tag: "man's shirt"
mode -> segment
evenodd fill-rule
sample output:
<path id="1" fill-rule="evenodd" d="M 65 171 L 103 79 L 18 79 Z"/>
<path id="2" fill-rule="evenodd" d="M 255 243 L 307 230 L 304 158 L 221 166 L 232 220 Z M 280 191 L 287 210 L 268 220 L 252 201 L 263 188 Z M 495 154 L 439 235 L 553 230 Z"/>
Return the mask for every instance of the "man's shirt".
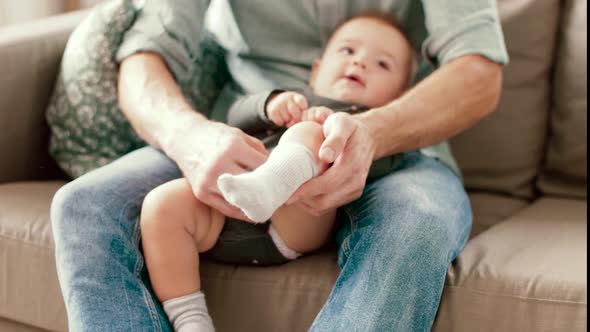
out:
<path id="1" fill-rule="evenodd" d="M 419 57 L 419 69 L 414 81 L 418 81 L 430 74 L 433 69 L 463 55 L 478 54 L 500 64 L 507 64 L 508 58 L 500 25 L 495 0 L 471 0 L 467 1 L 443 0 L 269 0 L 162 0 L 144 2 L 143 8 L 134 24 L 127 33 L 117 55 L 118 62 L 138 51 L 151 51 L 161 54 L 175 78 L 180 79 L 190 71 L 199 41 L 204 29 L 211 31 L 219 44 L 227 50 L 226 60 L 234 81 L 220 98 L 235 98 L 231 93 L 251 94 L 286 86 L 300 88 L 307 86 L 312 62 L 319 58 L 326 43 L 336 27 L 349 18 L 369 10 L 379 10 L 391 13 L 396 16 L 409 38 Z M 424 153 L 439 159 L 459 174 L 459 170 L 446 141 L 420 150 Z M 198 110 L 205 113 L 210 110 Z"/>

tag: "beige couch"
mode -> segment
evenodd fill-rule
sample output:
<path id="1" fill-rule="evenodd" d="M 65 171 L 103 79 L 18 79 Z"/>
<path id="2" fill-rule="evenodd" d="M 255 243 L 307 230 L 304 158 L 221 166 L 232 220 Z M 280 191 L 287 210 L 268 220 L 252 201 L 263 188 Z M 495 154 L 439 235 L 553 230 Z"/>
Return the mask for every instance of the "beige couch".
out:
<path id="1" fill-rule="evenodd" d="M 499 0 L 499 7 L 512 63 L 505 70 L 504 92 L 498 112 L 451 142 L 463 171 L 474 209 L 474 226 L 470 241 L 448 272 L 441 305 L 434 327 L 434 331 L 585 331 L 587 327 L 587 242 L 587 177 L 586 6 L 586 0 Z M 44 119 L 44 112 L 68 34 L 85 13 L 76 13 L 31 24 L 0 30 L 0 242 L 0 331 L 67 331 L 66 314 L 57 281 L 49 219 L 50 200 L 57 189 L 66 181 L 47 154 L 48 129 Z M 203 264 L 203 283 L 218 331 L 305 331 L 327 297 L 338 272 L 333 248 L 279 267 L 264 268 L 223 265 L 207 262 Z"/>

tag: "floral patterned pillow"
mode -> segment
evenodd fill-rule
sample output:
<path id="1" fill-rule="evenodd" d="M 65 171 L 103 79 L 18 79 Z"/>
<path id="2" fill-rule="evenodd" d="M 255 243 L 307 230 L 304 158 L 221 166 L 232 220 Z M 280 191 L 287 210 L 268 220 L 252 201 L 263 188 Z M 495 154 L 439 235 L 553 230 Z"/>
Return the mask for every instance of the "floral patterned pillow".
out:
<path id="1" fill-rule="evenodd" d="M 126 31 L 130 28 L 141 9 L 135 6 L 133 0 L 112 0 L 95 7 L 71 35 L 63 55 L 60 71 L 46 114 L 51 131 L 50 152 L 64 171 L 74 179 L 94 169 L 107 164 L 127 153 L 145 145 L 133 130 L 118 106 L 117 93 L 117 77 L 118 69 L 115 57 Z M 229 77 L 225 64 L 223 49 L 214 42 L 212 38 L 206 36 L 201 39 L 198 56 L 194 57 L 196 64 L 189 79 L 179 82 L 186 97 L 198 109 L 209 109 Z"/>

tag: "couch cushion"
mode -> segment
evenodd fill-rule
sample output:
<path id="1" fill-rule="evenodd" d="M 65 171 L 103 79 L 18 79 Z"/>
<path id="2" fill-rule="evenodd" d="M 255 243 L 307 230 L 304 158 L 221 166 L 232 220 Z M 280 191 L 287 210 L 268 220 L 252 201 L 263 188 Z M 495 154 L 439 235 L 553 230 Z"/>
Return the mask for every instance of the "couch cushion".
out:
<path id="1" fill-rule="evenodd" d="M 539 187 L 544 193 L 582 197 L 587 197 L 587 1 L 571 0 L 566 0 L 562 16 L 562 20 L 553 85 L 553 104 L 550 121 L 550 137 L 547 154 L 545 168 L 539 182 Z"/>
<path id="2" fill-rule="evenodd" d="M 0 331 L 7 332 L 47 332 L 47 330 L 43 329 L 36 328 L 29 325 L 21 324 L 11 320 L 7 320 L 0 317 Z"/>
<path id="3" fill-rule="evenodd" d="M 321 253 L 307 256 L 285 265 L 270 267 L 258 267 L 223 265 L 207 261 L 201 265 L 202 283 L 210 313 L 219 331 L 284 331 L 287 325 L 291 331 L 306 331 L 328 297 L 339 270 L 336 261 L 335 250 L 327 250 Z M 272 317 L 260 318 L 270 312 Z"/>
<path id="4" fill-rule="evenodd" d="M 307 256 L 287 265 L 276 267 L 256 267 L 224 265 L 208 261 L 202 261 L 202 282 L 207 294 L 210 311 L 220 330 L 281 330 L 285 321 L 290 321 L 294 330 L 304 330 L 308 327 L 328 296 L 338 272 L 334 249 L 329 249 L 316 255 Z M 49 221 L 50 200 L 63 182 L 0 184 L 0 252 L 6 252 L 1 261 L 0 270 L 12 272 L 0 275 L 1 290 L 6 296 L 0 304 L 0 316 L 57 331 L 65 331 L 67 323 L 54 265 L 53 244 Z M 524 207 L 528 203 L 518 199 L 481 193 L 470 194 L 474 212 L 474 236 Z M 273 318 L 260 319 L 258 312 L 269 309 L 273 311 Z M 232 312 L 233 320 L 222 319 L 228 312 Z M 300 315 L 296 321 L 292 319 L 293 311 Z"/>
<path id="5" fill-rule="evenodd" d="M 499 0 L 498 4 L 510 62 L 504 69 L 503 93 L 497 112 L 471 129 L 451 140 L 452 148 L 464 175 L 466 186 L 471 189 L 478 189 L 506 193 L 529 198 L 533 196 L 534 181 L 543 157 L 545 144 L 548 112 L 550 101 L 549 82 L 561 1 L 553 0 L 544 1 L 528 0 Z"/>
<path id="6" fill-rule="evenodd" d="M 0 272 L 0 295 L 0 316 L 34 326 L 57 331 L 67 331 L 66 314 L 57 279 L 51 230 L 49 219 L 49 211 L 51 199 L 58 188 L 62 186 L 64 182 L 33 182 L 0 185 Z"/>
<path id="7" fill-rule="evenodd" d="M 51 131 L 50 152 L 62 168 L 72 177 L 76 177 L 91 169 L 104 165 L 123 153 L 131 151 L 144 144 L 134 132 L 119 109 L 116 94 L 118 68 L 114 59 L 116 51 L 123 38 L 124 33 L 134 22 L 137 12 L 131 1 L 117 0 L 97 6 L 72 33 L 66 46 L 53 94 L 50 100 L 46 114 Z"/>
<path id="8" fill-rule="evenodd" d="M 224 265 L 209 261 L 202 261 L 202 280 L 211 313 L 220 331 L 272 331 L 284 329 L 286 321 L 295 331 L 307 329 L 328 296 L 338 273 L 334 248 L 329 248 L 317 254 L 307 256 L 286 265 L 274 267 L 259 267 Z M 57 279 L 49 217 L 50 200 L 63 182 L 0 184 L 0 270 L 8 273 L 0 273 L 0 293 L 4 294 L 0 302 L 0 316 L 31 325 L 57 331 L 67 331 L 66 315 Z M 487 232 L 477 235 L 494 224 L 488 232 L 497 232 L 497 228 L 504 225 L 501 221 L 521 210 L 525 213 L 530 208 L 524 208 L 526 201 L 495 195 L 478 193 L 470 195 L 474 212 L 474 237 L 475 248 L 480 248 L 482 239 L 488 238 Z M 460 256 L 461 265 L 455 265 L 450 271 L 443 301 L 449 311 L 446 297 L 451 297 L 455 302 L 454 291 L 457 271 L 466 265 L 465 260 L 475 261 L 473 249 L 466 249 Z M 568 211 L 578 211 L 579 205 L 577 201 L 570 208 L 558 202 L 557 207 L 543 205 L 538 213 L 545 216 L 544 208 L 555 214 L 568 216 Z M 557 262 L 571 256 L 570 251 L 553 251 Z M 536 263 L 542 265 L 546 258 L 551 262 L 552 257 L 538 256 Z M 475 299 L 468 297 L 452 305 L 459 306 Z M 272 317 L 261 318 L 261 312 L 273 311 Z M 579 236 L 575 223 L 566 227 Z M 527 225 L 527 229 L 520 232 L 535 231 L 535 226 Z M 230 311 L 233 319 L 224 319 Z M 499 250 L 504 250 L 501 244 L 495 244 Z M 488 302 L 488 297 L 477 297 Z M 467 248 L 473 247 L 470 241 Z M 481 248 L 475 254 L 480 255 Z M 298 317 L 293 318 L 294 311 Z"/>
<path id="9" fill-rule="evenodd" d="M 484 232 L 470 241 L 450 269 L 435 330 L 460 332 L 465 331 L 586 331 L 587 305 L 587 201 L 542 198 L 516 215 Z"/>

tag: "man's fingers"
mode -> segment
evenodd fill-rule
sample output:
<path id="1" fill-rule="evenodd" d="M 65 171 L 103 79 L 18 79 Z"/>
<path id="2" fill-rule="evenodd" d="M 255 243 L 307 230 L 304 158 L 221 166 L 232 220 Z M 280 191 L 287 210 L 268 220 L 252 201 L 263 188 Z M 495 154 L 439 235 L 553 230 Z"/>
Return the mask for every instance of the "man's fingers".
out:
<path id="1" fill-rule="evenodd" d="M 223 172 L 219 175 L 224 174 L 238 175 L 249 171 L 249 170 L 242 166 L 235 163 L 226 163 L 229 165 L 224 165 Z"/>
<path id="2" fill-rule="evenodd" d="M 329 210 L 343 205 L 348 203 L 359 197 L 361 192 L 360 193 L 345 182 L 344 182 L 337 187 L 341 189 L 341 192 L 328 192 L 330 191 L 323 192 L 323 190 L 317 191 L 309 191 L 307 192 L 314 192 L 319 193 L 316 195 L 306 194 L 305 190 L 302 190 L 301 194 L 296 193 L 293 197 L 297 199 L 290 203 L 295 204 L 306 211 L 308 213 L 317 216 L 324 214 Z"/>
<path id="3" fill-rule="evenodd" d="M 321 160 L 327 163 L 333 163 L 342 152 L 348 140 L 352 135 L 356 129 L 353 120 L 340 116 L 329 116 L 323 126 L 324 135 L 326 138 L 322 144 L 319 151 L 319 156 Z"/>
<path id="4" fill-rule="evenodd" d="M 233 151 L 233 158 L 239 165 L 244 167 L 250 170 L 254 170 L 268 159 L 268 154 L 265 149 L 263 153 L 257 149 L 248 148 L 251 146 L 245 144 L 242 146 L 238 146 L 238 148 Z"/>
<path id="5" fill-rule="evenodd" d="M 243 136 L 247 144 L 249 145 L 258 151 L 266 155 L 268 155 L 268 153 L 263 143 L 258 139 L 249 135 L 245 134 Z"/>
<path id="6" fill-rule="evenodd" d="M 287 202 L 287 204 L 291 204 L 299 200 L 304 197 L 314 197 L 325 193 L 325 188 L 332 188 L 329 184 L 333 181 L 328 173 L 329 169 L 328 171 L 320 176 L 312 179 L 306 182 L 299 188 L 296 191 Z"/>

